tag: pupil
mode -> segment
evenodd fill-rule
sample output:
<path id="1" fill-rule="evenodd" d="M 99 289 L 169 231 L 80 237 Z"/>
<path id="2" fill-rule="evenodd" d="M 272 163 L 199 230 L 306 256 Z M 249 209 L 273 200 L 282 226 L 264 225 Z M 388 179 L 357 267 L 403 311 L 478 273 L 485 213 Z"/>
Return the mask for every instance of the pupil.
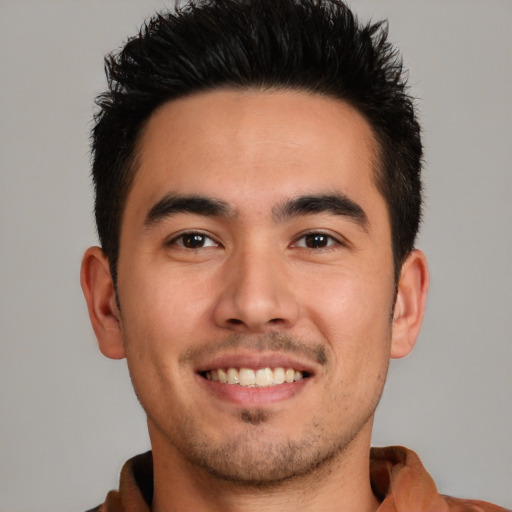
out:
<path id="1" fill-rule="evenodd" d="M 306 236 L 306 243 L 307 247 L 311 248 L 315 248 L 324 247 L 327 245 L 327 236 L 322 234 L 312 234 Z"/>
<path id="2" fill-rule="evenodd" d="M 204 236 L 200 234 L 193 234 L 191 235 L 186 235 L 184 238 L 183 242 L 186 248 L 195 248 L 200 247 L 203 245 L 204 241 Z"/>

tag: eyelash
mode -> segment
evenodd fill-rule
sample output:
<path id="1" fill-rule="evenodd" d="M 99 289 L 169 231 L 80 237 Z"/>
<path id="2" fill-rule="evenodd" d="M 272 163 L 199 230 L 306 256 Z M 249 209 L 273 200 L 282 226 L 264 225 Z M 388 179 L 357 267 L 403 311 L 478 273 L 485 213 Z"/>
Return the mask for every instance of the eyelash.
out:
<path id="1" fill-rule="evenodd" d="M 334 246 L 345 245 L 339 239 L 329 234 L 319 231 L 312 231 L 301 235 L 290 245 L 293 247 L 315 250 L 321 250 L 328 249 Z M 217 247 L 221 245 L 207 234 L 199 231 L 192 231 L 179 234 L 169 241 L 166 245 L 175 245 L 184 249 L 192 250 L 210 247 Z M 308 246 L 308 243 L 316 243 L 314 242 L 326 243 L 326 245 L 322 245 L 315 247 Z M 210 240 L 211 243 L 204 245 L 206 240 Z M 188 242 L 184 241 L 188 238 Z M 196 238 L 195 242 L 192 238 Z"/>

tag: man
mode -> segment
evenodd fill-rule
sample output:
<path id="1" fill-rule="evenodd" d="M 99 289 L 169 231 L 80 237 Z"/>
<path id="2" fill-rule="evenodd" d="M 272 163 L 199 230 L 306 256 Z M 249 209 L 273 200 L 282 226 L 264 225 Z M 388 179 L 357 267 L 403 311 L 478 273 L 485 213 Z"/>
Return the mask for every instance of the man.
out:
<path id="1" fill-rule="evenodd" d="M 102 247 L 87 250 L 82 265 L 82 285 L 101 352 L 110 358 L 126 358 L 135 390 L 146 413 L 153 452 L 132 459 L 123 468 L 120 491 L 109 493 L 101 511 L 248 510 L 405 511 L 504 510 L 493 505 L 441 496 L 414 453 L 399 447 L 369 450 L 373 417 L 382 391 L 390 358 L 404 357 L 412 350 L 422 322 L 428 285 L 426 257 L 414 247 L 421 211 L 421 135 L 397 55 L 381 24 L 360 26 L 346 6 L 338 1 L 255 0 L 202 2 L 154 18 L 119 54 L 108 57 L 109 91 L 101 96 L 93 137 L 93 174 L 96 190 L 96 219 Z"/>

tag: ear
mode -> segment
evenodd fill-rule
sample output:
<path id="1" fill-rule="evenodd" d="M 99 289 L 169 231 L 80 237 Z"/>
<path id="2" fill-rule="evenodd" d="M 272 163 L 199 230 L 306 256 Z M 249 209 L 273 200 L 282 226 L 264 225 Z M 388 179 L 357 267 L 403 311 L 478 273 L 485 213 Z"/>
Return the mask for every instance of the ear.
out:
<path id="1" fill-rule="evenodd" d="M 90 247 L 84 254 L 81 267 L 81 286 L 87 303 L 91 324 L 96 335 L 100 351 L 106 356 L 113 359 L 120 359 L 125 357 L 124 344 L 123 344 L 120 313 L 116 301 L 116 297 L 108 260 L 100 247 Z"/>
<path id="2" fill-rule="evenodd" d="M 425 254 L 418 250 L 413 250 L 402 265 L 393 315 L 391 353 L 391 358 L 400 358 L 409 354 L 414 346 L 423 320 L 429 283 L 429 274 Z"/>

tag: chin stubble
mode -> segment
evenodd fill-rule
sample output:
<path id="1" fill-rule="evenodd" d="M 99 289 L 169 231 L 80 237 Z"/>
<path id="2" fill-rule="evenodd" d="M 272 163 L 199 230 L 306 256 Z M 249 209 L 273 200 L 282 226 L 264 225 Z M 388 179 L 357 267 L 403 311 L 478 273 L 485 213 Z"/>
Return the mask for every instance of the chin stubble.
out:
<path id="1" fill-rule="evenodd" d="M 265 430 L 270 414 L 260 410 L 245 410 L 240 412 L 239 420 L 246 425 L 245 432 L 218 444 L 203 438 L 200 428 L 191 421 L 183 424 L 178 432 L 178 440 L 167 435 L 168 439 L 189 463 L 213 477 L 222 481 L 246 488 L 277 488 L 297 479 L 305 478 L 317 472 L 330 473 L 336 460 L 351 444 L 371 417 L 373 412 L 347 434 L 335 436 L 328 435 L 318 422 L 312 421 L 309 430 L 300 441 L 285 440 L 281 441 L 274 441 Z"/>
<path id="2" fill-rule="evenodd" d="M 261 409 L 243 409 L 233 418 L 234 434 L 229 433 L 221 440 L 206 434 L 200 415 L 188 415 L 185 410 L 181 419 L 171 431 L 147 410 L 146 412 L 154 424 L 167 440 L 189 464 L 212 477 L 242 487 L 253 488 L 274 488 L 321 471 L 322 476 L 332 471 L 342 459 L 341 454 L 347 450 L 373 416 L 380 394 L 371 403 L 367 403 L 356 419 L 348 417 L 346 424 L 336 431 L 326 427 L 320 418 L 308 417 L 305 424 L 297 425 L 302 431 L 299 439 L 276 439 L 271 436 L 273 417 L 271 412 Z M 231 336 L 222 342 L 223 347 L 244 346 L 259 350 L 282 350 L 306 354 L 320 363 L 329 365 L 329 358 L 323 346 L 306 345 L 283 336 L 268 335 L 257 339 L 237 336 Z M 196 355 L 189 351 L 182 356 L 180 363 L 184 364 Z M 200 354 L 210 350 L 209 346 L 199 349 Z M 384 381 L 387 367 L 378 380 Z M 344 400 L 342 394 L 335 398 Z"/>
<path id="3" fill-rule="evenodd" d="M 260 409 L 252 410 L 249 409 L 240 411 L 240 420 L 248 424 L 255 426 L 259 425 L 267 421 L 268 416 L 265 411 Z"/>

